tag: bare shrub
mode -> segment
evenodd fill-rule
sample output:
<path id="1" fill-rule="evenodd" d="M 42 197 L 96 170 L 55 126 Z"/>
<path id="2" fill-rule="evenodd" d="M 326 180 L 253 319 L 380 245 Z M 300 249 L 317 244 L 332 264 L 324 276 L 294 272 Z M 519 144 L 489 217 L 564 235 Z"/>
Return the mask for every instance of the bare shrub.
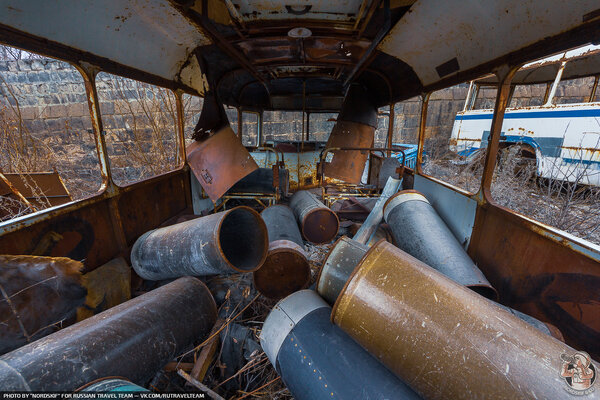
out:
<path id="1" fill-rule="evenodd" d="M 175 95 L 170 90 L 125 78 L 113 75 L 103 74 L 103 78 L 98 80 L 100 97 L 102 101 L 114 105 L 114 112 L 112 116 L 107 113 L 103 119 L 107 133 L 107 142 L 111 159 L 111 169 L 114 181 L 119 185 L 135 182 L 173 170 L 180 163 L 180 157 L 177 153 L 176 130 L 177 117 Z"/>
<path id="2" fill-rule="evenodd" d="M 584 162 L 583 151 L 577 150 L 577 162 L 566 164 L 559 160 L 552 166 L 550 179 L 542 178 L 532 179 L 536 172 L 535 160 L 525 165 L 516 145 L 501 151 L 492 186 L 492 195 L 499 204 L 548 225 L 550 225 L 584 239 L 600 244 L 600 187 L 585 185 L 585 178 L 590 172 L 590 164 Z M 569 176 L 569 181 L 563 179 Z"/>
<path id="3" fill-rule="evenodd" d="M 423 169 L 426 174 L 430 175 L 470 192 L 475 192 L 479 189 L 482 174 L 485 155 L 485 150 L 477 151 L 469 157 L 462 157 L 450 151 L 448 145 L 449 139 L 441 136 L 436 136 L 428 140 L 427 148 L 428 152 L 424 155 L 425 159 Z"/>

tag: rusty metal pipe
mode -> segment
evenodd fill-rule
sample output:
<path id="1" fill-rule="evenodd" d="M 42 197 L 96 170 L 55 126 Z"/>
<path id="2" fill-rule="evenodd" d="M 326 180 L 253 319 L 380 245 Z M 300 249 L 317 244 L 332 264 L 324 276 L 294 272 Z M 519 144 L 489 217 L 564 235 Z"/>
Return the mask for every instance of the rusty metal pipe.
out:
<path id="1" fill-rule="evenodd" d="M 313 194 L 307 191 L 299 190 L 291 197 L 290 206 L 300 224 L 303 236 L 309 241 L 316 244 L 326 243 L 329 242 L 337 235 L 339 227 L 339 221 L 337 215 L 327 207 Z"/>
<path id="2" fill-rule="evenodd" d="M 268 245 L 267 229 L 260 215 L 251 208 L 242 206 L 218 213 L 150 231 L 138 238 L 131 251 L 131 260 L 133 268 L 140 277 L 150 280 L 160 280 L 189 275 L 194 276 L 202 276 L 224 274 L 239 272 L 243 273 L 256 271 L 263 263 L 267 255 Z"/>
<path id="3" fill-rule="evenodd" d="M 4 391 L 72 391 L 96 379 L 113 376 L 122 377 L 138 385 L 143 385 L 156 374 L 158 370 L 196 341 L 202 341 L 208 334 L 215 323 L 217 314 L 215 302 L 207 287 L 198 279 L 191 277 L 183 277 L 46 337 L 4 355 L 0 357 L 0 387 Z"/>
<path id="4" fill-rule="evenodd" d="M 352 272 L 369 248 L 368 246 L 345 236 L 341 236 L 335 243 L 328 254 L 317 278 L 316 285 L 316 289 L 320 296 L 329 304 L 333 305 L 339 295 Z"/>
<path id="5" fill-rule="evenodd" d="M 490 299 L 494 300 L 498 299 L 498 294 L 469 256 L 445 223 L 430 204 L 424 195 L 414 190 L 404 190 L 391 197 L 384 206 L 384 219 L 389 225 L 394 237 L 397 246 L 401 249 L 459 283 Z"/>
<path id="6" fill-rule="evenodd" d="M 307 255 L 305 251 L 301 234 L 293 211 L 285 205 L 274 205 L 263 210 L 261 216 L 265 223 L 268 232 L 269 244 L 268 254 L 262 267 L 253 273 L 254 286 L 265 296 L 274 299 L 279 299 L 305 287 L 310 280 L 311 272 Z"/>
<path id="7" fill-rule="evenodd" d="M 334 306 L 332 313 L 332 320 L 401 379 L 407 381 L 416 392 L 427 399 L 466 399 L 479 398 L 494 399 L 525 398 L 552 399 L 565 398 L 566 382 L 560 375 L 562 365 L 561 354 L 572 356 L 576 351 L 554 338 L 540 332 L 492 302 L 478 295 L 385 241 L 381 241 L 369 250 L 354 271 Z"/>
<path id="8" fill-rule="evenodd" d="M 260 337 L 261 344 L 269 359 L 294 397 L 299 400 L 310 399 L 420 399 L 418 395 L 370 355 L 340 329 L 331 323 L 330 318 L 331 309 L 313 290 L 302 290 L 291 295 L 280 301 L 273 309 L 265 321 Z"/>

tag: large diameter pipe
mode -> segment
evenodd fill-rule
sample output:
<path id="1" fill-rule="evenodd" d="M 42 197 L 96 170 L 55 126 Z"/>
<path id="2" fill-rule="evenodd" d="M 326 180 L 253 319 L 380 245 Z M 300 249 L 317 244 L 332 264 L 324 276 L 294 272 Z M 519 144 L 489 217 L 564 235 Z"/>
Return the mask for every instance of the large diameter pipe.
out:
<path id="1" fill-rule="evenodd" d="M 560 376 L 562 365 L 561 354 L 572 356 L 576 351 L 554 338 L 540 332 L 505 310 L 388 243 L 382 241 L 369 250 L 356 268 L 333 308 L 332 320 L 354 339 L 421 395 L 429 399 L 505 399 L 526 398 L 549 399 L 565 398 L 566 381 Z"/>
<path id="2" fill-rule="evenodd" d="M 150 280 L 159 280 L 187 276 L 202 276 L 254 271 L 261 267 L 267 255 L 268 243 L 267 229 L 260 215 L 249 207 L 237 207 L 229 210 L 147 232 L 136 241 L 132 249 L 131 258 L 133 268 L 140 277 Z"/>
<path id="3" fill-rule="evenodd" d="M 265 321 L 260 337 L 261 344 L 269 359 L 294 397 L 299 400 L 310 399 L 419 399 L 418 395 L 370 355 L 340 329 L 331 323 L 330 318 L 331 309 L 313 290 L 302 290 L 291 295 L 280 301 L 273 309 Z"/>
<path id="4" fill-rule="evenodd" d="M 316 285 L 316 292 L 329 304 L 333 306 L 354 270 L 369 249 L 369 246 L 365 245 L 343 235 L 337 240 L 327 256 L 317 278 Z M 545 323 L 533 317 L 506 306 L 494 303 L 532 326 L 545 334 L 550 335 L 564 342 L 564 339 L 559 330 L 551 324 Z"/>
<path id="5" fill-rule="evenodd" d="M 401 249 L 459 283 L 466 286 L 487 298 L 494 300 L 498 298 L 498 294 L 471 259 L 445 223 L 430 204 L 424 195 L 414 190 L 406 190 L 398 193 L 390 198 L 384 206 L 384 218 L 390 227 L 397 246 Z"/>
<path id="6" fill-rule="evenodd" d="M 311 272 L 308 258 L 304 249 L 301 235 L 293 211 L 285 205 L 274 205 L 263 210 L 261 214 L 267 228 L 270 243 L 266 259 L 261 268 L 253 273 L 254 286 L 265 296 L 274 299 L 280 299 L 306 286 L 310 280 Z"/>
<path id="7" fill-rule="evenodd" d="M 207 337 L 216 320 L 217 313 L 215 302 L 208 288 L 198 278 L 184 277 L 135 298 L 0 357 L 0 387 L 4 391 L 72 391 L 94 380 L 105 377 L 122 377 L 138 385 L 143 385 L 155 375 L 157 371 L 180 354 L 195 341 L 201 341 Z"/>
<path id="8" fill-rule="evenodd" d="M 345 236 L 342 236 L 337 240 L 327 256 L 317 278 L 316 289 L 320 296 L 330 305 L 334 304 L 338 296 L 352 272 L 369 248 L 367 245 L 356 241 Z"/>
<path id="9" fill-rule="evenodd" d="M 309 241 L 316 244 L 326 243 L 331 241 L 337 235 L 339 227 L 339 221 L 337 215 L 320 201 L 319 201 L 315 195 L 307 191 L 299 190 L 290 198 L 290 205 L 301 227 L 301 231 L 304 237 Z"/>

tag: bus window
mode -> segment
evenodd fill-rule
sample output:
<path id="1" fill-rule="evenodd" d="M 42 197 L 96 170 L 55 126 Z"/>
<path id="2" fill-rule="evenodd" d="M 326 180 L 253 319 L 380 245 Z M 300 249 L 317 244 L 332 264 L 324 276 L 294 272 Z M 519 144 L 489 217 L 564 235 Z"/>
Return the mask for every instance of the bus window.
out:
<path id="1" fill-rule="evenodd" d="M 411 144 L 416 145 L 418 142 L 419 127 L 422 102 L 420 97 L 414 97 L 395 104 L 394 109 L 394 134 L 392 142 L 395 144 Z"/>
<path id="2" fill-rule="evenodd" d="M 242 111 L 242 142 L 244 146 L 251 147 L 259 146 L 258 140 L 259 128 L 259 114 L 254 112 Z"/>
<path id="3" fill-rule="evenodd" d="M 463 83 L 431 93 L 428 103 L 423 156 L 423 172 L 473 194 L 479 190 L 484 160 L 493 112 L 493 108 L 485 109 L 477 109 L 477 107 L 493 107 L 497 92 L 496 88 L 491 86 L 482 86 L 479 91 L 474 91 L 472 95 L 477 95 L 474 109 L 463 111 L 469 91 L 469 83 Z"/>
<path id="4" fill-rule="evenodd" d="M 303 140 L 303 113 L 300 111 L 263 111 L 263 118 L 262 126 L 263 132 L 263 137 L 265 141 L 278 142 L 298 142 Z M 306 130 L 306 126 L 304 126 L 304 130 Z"/>
<path id="5" fill-rule="evenodd" d="M 6 51 L 0 51 L 0 149 L 0 220 L 6 220 L 38 210 L 93 196 L 101 189 L 102 178 L 83 78 L 76 68 L 68 63 L 13 48 L 2 46 Z"/>
<path id="6" fill-rule="evenodd" d="M 600 108 L 585 102 L 589 99 L 594 78 L 564 80 L 557 89 L 554 107 L 532 106 L 526 110 L 510 108 L 505 113 L 500 140 L 500 149 L 492 183 L 492 197 L 496 203 L 539 221 L 600 245 L 600 127 L 594 114 Z M 541 85 L 520 85 L 519 101 L 526 104 L 531 103 L 526 94 L 539 98 Z"/>
<path id="7" fill-rule="evenodd" d="M 225 105 L 224 107 L 231 127 L 235 134 L 237 135 L 238 133 L 238 110 L 237 108 Z"/>
<path id="8" fill-rule="evenodd" d="M 309 113 L 309 141 L 327 142 L 328 138 L 331 133 L 334 126 L 337 120 L 338 113 L 315 113 Z"/>
<path id="9" fill-rule="evenodd" d="M 525 85 L 523 84 L 515 85 L 509 106 L 511 108 L 517 108 L 537 106 L 542 106 L 544 103 L 547 85 L 546 83 L 540 83 L 536 84 Z"/>
<path id="10" fill-rule="evenodd" d="M 107 148 L 113 180 L 116 184 L 122 186 L 150 178 L 176 169 L 180 163 L 177 156 L 177 122 L 175 96 L 173 92 L 167 89 L 107 73 L 102 72 L 97 75 L 96 82 Z"/>
<path id="11" fill-rule="evenodd" d="M 385 106 L 378 109 L 377 118 L 377 126 L 374 135 L 374 142 L 373 147 L 381 148 L 386 147 L 386 143 L 388 134 L 390 115 L 390 106 Z"/>
<path id="12" fill-rule="evenodd" d="M 474 110 L 489 109 L 493 109 L 495 105 L 495 101 L 497 94 L 497 90 L 496 86 L 486 86 L 488 85 L 480 87 L 474 102 L 473 109 Z"/>
<path id="13" fill-rule="evenodd" d="M 587 102 L 591 94 L 594 82 L 594 77 L 584 77 L 584 78 L 564 80 L 561 80 L 558 85 L 552 103 L 555 104 L 566 104 L 583 103 Z"/>

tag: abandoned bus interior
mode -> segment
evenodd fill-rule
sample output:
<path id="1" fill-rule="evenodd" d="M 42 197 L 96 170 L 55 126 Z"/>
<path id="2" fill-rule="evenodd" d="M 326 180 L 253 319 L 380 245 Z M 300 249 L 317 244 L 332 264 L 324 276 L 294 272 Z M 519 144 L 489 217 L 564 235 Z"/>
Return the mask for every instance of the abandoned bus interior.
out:
<path id="1" fill-rule="evenodd" d="M 563 399 L 575 395 L 599 398 L 600 343 L 600 6 L 597 0 L 562 1 L 350 0 L 166 0 L 80 1 L 0 0 L 0 392 L 69 393 L 139 397 L 238 399 Z"/>

